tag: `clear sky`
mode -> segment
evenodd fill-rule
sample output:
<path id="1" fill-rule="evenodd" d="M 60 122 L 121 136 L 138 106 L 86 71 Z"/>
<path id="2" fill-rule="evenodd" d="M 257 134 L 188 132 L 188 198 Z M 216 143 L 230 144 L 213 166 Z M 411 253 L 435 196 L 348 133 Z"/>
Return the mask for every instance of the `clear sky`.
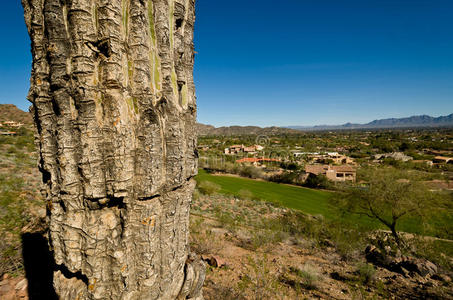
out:
<path id="1" fill-rule="evenodd" d="M 453 0 L 219 0 L 197 0 L 197 15 L 195 39 L 196 52 L 195 77 L 197 90 L 198 118 L 200 122 L 216 125 L 252 125 L 269 126 L 335 124 L 350 122 L 367 122 L 373 119 L 428 114 L 433 116 L 446 115 L 453 112 Z M 19 0 L 9 0 L 3 2 L 0 15 L 2 46 L 0 50 L 0 103 L 13 103 L 26 110 L 30 104 L 25 99 L 28 89 L 31 57 L 29 49 L 29 41 L 24 24 Z"/>

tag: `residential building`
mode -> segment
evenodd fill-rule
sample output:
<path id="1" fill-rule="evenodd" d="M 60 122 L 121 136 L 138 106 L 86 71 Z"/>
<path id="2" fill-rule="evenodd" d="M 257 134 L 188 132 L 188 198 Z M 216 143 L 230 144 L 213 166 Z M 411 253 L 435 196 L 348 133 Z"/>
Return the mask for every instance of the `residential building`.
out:
<path id="1" fill-rule="evenodd" d="M 229 147 L 224 149 L 224 153 L 227 154 L 237 154 L 243 152 L 251 154 L 256 154 L 257 151 L 260 151 L 264 149 L 264 147 L 260 145 L 245 146 L 243 145 L 233 145 Z"/>
<path id="2" fill-rule="evenodd" d="M 332 165 L 307 165 L 305 168 L 305 172 L 309 174 L 318 175 L 325 175 L 329 180 L 334 181 L 349 181 L 356 182 L 356 169 L 354 166 L 348 165 L 330 166 Z"/>
<path id="3" fill-rule="evenodd" d="M 414 159 L 412 157 L 407 155 L 402 152 L 392 152 L 394 153 L 377 154 L 374 156 L 375 160 L 375 162 L 379 162 L 381 160 L 385 158 L 392 158 L 395 160 L 406 162 Z"/>
<path id="4" fill-rule="evenodd" d="M 437 156 L 435 158 L 434 156 L 433 163 L 439 163 L 444 164 L 453 163 L 453 157 Z"/>
<path id="5" fill-rule="evenodd" d="M 237 154 L 241 152 L 243 152 L 244 146 L 245 145 L 233 145 L 229 147 L 224 149 L 224 153 L 227 154 Z"/>
<path id="6" fill-rule="evenodd" d="M 25 125 L 19 122 L 11 121 L 5 121 L 3 124 L 4 126 L 9 127 L 14 127 L 18 128 L 19 127 L 23 127 L 21 126 Z"/>

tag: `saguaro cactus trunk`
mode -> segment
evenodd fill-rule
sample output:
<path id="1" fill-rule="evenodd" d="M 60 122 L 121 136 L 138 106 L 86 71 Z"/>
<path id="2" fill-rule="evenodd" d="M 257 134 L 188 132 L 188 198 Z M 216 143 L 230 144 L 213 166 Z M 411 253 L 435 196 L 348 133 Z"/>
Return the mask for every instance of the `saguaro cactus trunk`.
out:
<path id="1" fill-rule="evenodd" d="M 49 238 L 55 261 L 54 288 L 61 299 L 201 299 L 201 287 L 204 277 L 204 265 L 189 254 L 188 241 L 189 209 L 197 166 L 195 119 L 196 112 L 193 77 L 193 58 L 194 0 L 22 0 L 32 46 L 33 62 L 29 96 L 36 126 L 40 156 L 39 165 L 47 191 L 47 206 L 50 225 Z"/>

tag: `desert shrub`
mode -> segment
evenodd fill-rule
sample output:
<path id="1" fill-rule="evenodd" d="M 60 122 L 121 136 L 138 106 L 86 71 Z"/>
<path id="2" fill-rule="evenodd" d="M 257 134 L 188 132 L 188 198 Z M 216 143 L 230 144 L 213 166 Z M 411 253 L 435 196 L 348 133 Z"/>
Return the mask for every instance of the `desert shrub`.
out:
<path id="1" fill-rule="evenodd" d="M 10 146 L 7 150 L 7 154 L 18 154 L 19 152 L 17 148 L 18 147 L 12 146 Z"/>
<path id="2" fill-rule="evenodd" d="M 22 152 L 17 152 L 19 153 L 16 153 L 15 157 L 15 161 L 17 165 L 21 164 L 26 163 L 28 158 L 29 158 L 29 156 Z"/>
<path id="3" fill-rule="evenodd" d="M 356 272 L 359 277 L 359 280 L 364 284 L 368 284 L 372 282 L 375 278 L 376 270 L 373 265 L 366 263 L 361 263 L 357 265 L 357 270 Z"/>
<path id="4" fill-rule="evenodd" d="M 296 275 L 301 279 L 301 285 L 306 289 L 312 290 L 317 288 L 320 280 L 321 280 L 321 275 L 319 271 L 309 263 L 305 263 L 300 269 L 292 267 L 291 266 L 290 271 Z"/>
<path id="5" fill-rule="evenodd" d="M 321 247 L 334 247 L 337 253 L 345 260 L 350 260 L 357 257 L 364 248 L 367 242 L 368 229 L 354 224 L 346 223 L 340 220 L 334 221 L 326 220 L 321 216 L 310 216 L 298 211 L 288 210 L 280 216 L 276 218 L 268 218 L 262 220 L 262 227 L 273 232 L 280 232 L 281 236 L 290 236 L 296 239 L 309 239 L 313 242 Z M 271 238 L 267 237 L 268 241 Z"/>
<path id="6" fill-rule="evenodd" d="M 317 175 L 309 174 L 304 184 L 304 186 L 311 188 L 322 188 L 324 189 L 329 187 L 329 183 L 327 177 L 323 175 Z"/>
<path id="7" fill-rule="evenodd" d="M 404 163 L 400 161 L 390 157 L 388 157 L 383 159 L 382 160 L 382 164 L 397 167 L 401 167 L 405 164 Z"/>
<path id="8" fill-rule="evenodd" d="M 268 213 L 269 213 L 269 208 L 268 206 L 264 206 L 260 208 L 259 207 L 258 212 L 263 215 L 264 215 Z"/>
<path id="9" fill-rule="evenodd" d="M 25 136 L 19 136 L 15 141 L 15 143 L 16 147 L 21 148 L 28 147 L 32 147 L 30 146 L 34 145 L 33 137 L 27 135 Z"/>
<path id="10" fill-rule="evenodd" d="M 204 286 L 205 287 L 209 287 L 209 289 L 203 290 L 204 298 L 209 299 L 233 300 L 242 300 L 247 299 L 243 294 L 239 292 L 234 285 L 233 287 L 234 281 L 219 282 L 215 282 L 206 280 Z"/>
<path id="11" fill-rule="evenodd" d="M 205 230 L 206 226 L 202 218 L 191 218 L 190 227 L 190 247 L 200 254 L 216 254 L 221 248 L 221 243 L 219 239 L 215 238 L 214 234 L 209 230 Z"/>
<path id="12" fill-rule="evenodd" d="M 221 228 L 224 228 L 233 231 L 235 230 L 237 221 L 233 215 L 230 212 L 222 210 L 221 211 L 219 207 L 216 208 L 215 216 L 217 220 L 220 224 L 219 224 Z"/>
<path id="13" fill-rule="evenodd" d="M 204 224 L 203 226 L 204 220 L 203 218 L 191 218 L 190 221 L 190 232 L 194 234 L 199 234 L 204 228 Z"/>
<path id="14" fill-rule="evenodd" d="M 350 224 L 339 221 L 331 221 L 325 223 L 325 227 L 322 236 L 323 239 L 329 239 L 335 245 L 335 249 L 342 259 L 346 261 L 356 259 L 364 249 L 366 245 L 369 232 L 366 228 L 358 226 L 354 226 Z"/>
<path id="15" fill-rule="evenodd" d="M 213 182 L 207 181 L 202 181 L 202 182 L 198 184 L 198 190 L 203 194 L 207 195 L 211 195 L 216 193 L 220 191 L 221 187 L 217 184 Z"/>
<path id="16" fill-rule="evenodd" d="M 2 237 L 2 241 L 0 244 L 0 274 L 7 273 L 5 272 L 14 273 L 22 269 L 21 247 L 20 240 L 20 231 L 21 229 L 27 221 L 27 217 L 24 212 L 24 200 L 20 193 L 23 188 L 23 180 L 19 178 L 11 176 L 0 175 L 0 234 Z"/>
<path id="17" fill-rule="evenodd" d="M 12 137 L 8 136 L 0 136 L 0 145 L 7 144 L 11 144 L 13 141 Z"/>
<path id="18" fill-rule="evenodd" d="M 287 233 L 292 236 L 298 237 L 302 236 L 312 238 L 317 238 L 321 236 L 321 232 L 324 228 L 323 221 L 319 219 L 310 218 L 303 213 L 298 211 L 289 210 L 286 212 L 276 220 L 268 220 L 267 223 L 268 228 L 272 228 L 274 230 L 280 230 Z"/>
<path id="19" fill-rule="evenodd" d="M 252 233 L 250 240 L 246 242 L 246 243 L 242 245 L 244 248 L 252 250 L 256 250 L 263 247 L 268 245 L 277 243 L 285 239 L 287 236 L 284 232 L 280 231 L 276 231 L 263 229 L 257 229 L 259 230 L 254 230 L 250 233 Z M 264 249 L 265 251 L 270 250 L 268 249 Z"/>
<path id="20" fill-rule="evenodd" d="M 196 234 L 192 234 L 191 239 L 190 247 L 192 250 L 193 248 L 196 253 L 203 254 L 217 254 L 221 247 L 220 241 L 216 237 L 210 230 L 206 230 Z"/>
<path id="21" fill-rule="evenodd" d="M 240 170 L 239 174 L 244 177 L 253 178 L 251 179 L 263 178 L 263 171 L 259 168 L 252 166 L 245 166 Z"/>
<path id="22" fill-rule="evenodd" d="M 239 289 L 245 294 L 246 293 L 251 292 L 255 300 L 256 299 L 275 299 L 275 295 L 280 294 L 279 289 L 279 284 L 277 278 L 270 271 L 268 266 L 267 257 L 265 256 L 261 258 L 256 258 L 248 257 L 249 266 L 247 274 L 243 275 L 238 285 Z"/>
<path id="23" fill-rule="evenodd" d="M 193 201 L 198 201 L 200 197 L 200 191 L 196 188 L 195 188 L 192 195 L 193 199 Z"/>
<path id="24" fill-rule="evenodd" d="M 0 228 L 5 228 L 9 231 L 18 231 L 23 225 L 25 221 L 23 214 L 24 208 L 23 204 L 23 200 L 19 194 L 22 189 L 24 184 L 22 179 L 14 177 L 4 176 L 0 176 Z"/>
<path id="25" fill-rule="evenodd" d="M 294 171 L 298 170 L 300 166 L 297 164 L 293 162 L 281 162 L 280 165 L 280 167 L 287 170 Z"/>
<path id="26" fill-rule="evenodd" d="M 29 139 L 33 137 L 33 132 L 30 130 L 24 127 L 20 127 L 20 128 L 15 131 L 17 131 L 17 135 L 21 137 L 22 136 L 24 136 L 28 138 Z"/>
<path id="27" fill-rule="evenodd" d="M 250 190 L 245 189 L 241 189 L 240 191 L 239 189 L 238 196 L 242 199 L 253 199 L 254 195 L 253 194 Z"/>
<path id="28" fill-rule="evenodd" d="M 233 174 L 237 174 L 239 173 L 241 168 L 240 165 L 234 163 L 226 162 L 225 165 L 225 172 Z"/>
<path id="29" fill-rule="evenodd" d="M 202 169 L 205 169 L 207 172 L 209 169 L 209 165 L 207 161 L 208 160 L 202 159 L 200 158 L 198 161 L 198 167 Z"/>
<path id="30" fill-rule="evenodd" d="M 294 172 L 283 172 L 279 174 L 275 174 L 269 177 L 269 181 L 280 183 L 284 183 L 291 184 L 295 182 L 298 176 L 298 174 Z"/>

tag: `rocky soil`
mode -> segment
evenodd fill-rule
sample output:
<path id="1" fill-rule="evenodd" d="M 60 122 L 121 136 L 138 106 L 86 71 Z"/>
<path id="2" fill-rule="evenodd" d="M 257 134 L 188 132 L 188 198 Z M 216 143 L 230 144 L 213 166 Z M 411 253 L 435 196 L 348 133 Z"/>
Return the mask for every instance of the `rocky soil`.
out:
<path id="1" fill-rule="evenodd" d="M 427 261 L 400 256 L 399 263 L 411 270 L 391 268 L 370 256 L 369 252 L 377 253 L 378 249 L 373 246 L 355 251 L 348 257 L 339 251 L 335 243 L 329 240 L 318 240 L 285 234 L 279 235 L 258 224 L 264 219 L 274 219 L 287 213 L 286 209 L 275 207 L 265 203 L 219 196 L 202 196 L 193 201 L 192 220 L 192 247 L 196 249 L 210 265 L 204 288 L 205 299 L 274 299 L 366 299 L 370 298 L 387 299 L 453 299 L 453 286 L 451 282 L 451 270 L 442 269 Z M 380 253 L 383 259 L 391 263 L 391 253 Z"/>
<path id="2" fill-rule="evenodd" d="M 326 240 L 322 241 L 322 247 L 314 240 L 286 235 L 279 236 L 257 225 L 260 219 L 275 218 L 288 212 L 286 209 L 275 207 L 264 203 L 218 196 L 201 196 L 194 201 L 191 222 L 191 247 L 197 251 L 208 264 L 207 276 L 203 290 L 206 299 L 370 299 L 453 299 L 453 286 L 451 282 L 451 274 L 434 266 L 434 270 L 423 271 L 420 275 L 416 270 L 392 271 L 375 257 L 370 257 L 370 252 L 376 255 L 376 247 L 364 249 L 356 253 L 354 258 L 345 259 L 337 250 L 333 242 Z M 3 274 L 0 284 L 0 299 L 28 299 L 28 283 L 22 271 L 12 275 Z M 22 232 L 40 231 L 35 218 L 35 223 L 30 223 Z M 231 213 L 231 219 L 225 216 Z"/>

